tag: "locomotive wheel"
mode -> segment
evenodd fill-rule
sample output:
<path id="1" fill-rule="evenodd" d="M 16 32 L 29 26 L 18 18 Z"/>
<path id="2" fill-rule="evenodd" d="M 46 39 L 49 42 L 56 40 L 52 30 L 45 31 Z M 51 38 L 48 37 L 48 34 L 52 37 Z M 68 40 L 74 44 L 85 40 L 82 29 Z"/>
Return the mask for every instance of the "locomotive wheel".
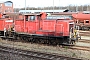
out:
<path id="1" fill-rule="evenodd" d="M 71 44 L 74 45 L 76 44 L 74 39 L 73 41 L 72 39 Z"/>
<path id="2" fill-rule="evenodd" d="M 75 42 L 77 41 L 70 39 L 69 38 L 68 44 L 73 45 L 77 44 Z"/>

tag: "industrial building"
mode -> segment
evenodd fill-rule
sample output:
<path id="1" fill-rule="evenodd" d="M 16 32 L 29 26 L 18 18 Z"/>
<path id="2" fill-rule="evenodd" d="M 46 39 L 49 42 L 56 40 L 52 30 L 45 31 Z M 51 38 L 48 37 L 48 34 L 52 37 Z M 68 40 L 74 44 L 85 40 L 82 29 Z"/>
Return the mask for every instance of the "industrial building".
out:
<path id="1" fill-rule="evenodd" d="M 0 2 L 0 12 L 5 13 L 9 13 L 13 12 L 13 2 L 11 1 L 7 1 L 3 2 Z"/>

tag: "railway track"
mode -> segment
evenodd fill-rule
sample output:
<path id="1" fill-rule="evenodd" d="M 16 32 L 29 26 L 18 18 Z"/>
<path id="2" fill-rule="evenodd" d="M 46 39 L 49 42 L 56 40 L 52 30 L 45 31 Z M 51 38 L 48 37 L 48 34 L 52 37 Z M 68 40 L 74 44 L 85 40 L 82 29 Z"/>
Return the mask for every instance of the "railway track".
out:
<path id="1" fill-rule="evenodd" d="M 79 42 L 88 43 L 90 43 L 90 40 L 81 39 L 83 40 L 79 40 Z"/>
<path id="2" fill-rule="evenodd" d="M 80 36 L 90 36 L 90 33 L 80 33 Z"/>
<path id="3" fill-rule="evenodd" d="M 80 33 L 80 36 L 88 36 L 89 38 L 90 34 L 90 33 Z"/>
<path id="4" fill-rule="evenodd" d="M 86 51 L 90 51 L 90 40 L 82 39 L 83 40 L 79 40 L 77 44 L 76 42 L 76 45 L 69 48 L 72 49 L 81 50 Z"/>
<path id="5" fill-rule="evenodd" d="M 90 51 L 90 47 L 80 46 L 76 46 L 72 47 L 69 47 L 69 49 L 78 50 L 89 51 Z"/>
<path id="6" fill-rule="evenodd" d="M 83 59 L 72 58 L 63 56 L 59 56 L 50 54 L 43 53 L 31 51 L 21 50 L 19 49 L 15 49 L 7 47 L 0 46 L 0 51 L 7 52 L 11 53 L 16 54 L 27 56 L 28 56 L 40 59 L 47 60 L 81 60 Z"/>
<path id="7" fill-rule="evenodd" d="M 78 44 L 77 42 L 75 46 L 63 46 L 65 49 L 67 47 L 69 49 L 77 50 L 90 51 L 90 40 L 88 39 L 82 39 L 78 41 Z"/>
<path id="8" fill-rule="evenodd" d="M 60 46 L 63 46 L 61 48 L 75 49 L 74 50 L 83 50 L 83 51 L 90 51 L 90 47 L 88 47 L 87 45 L 86 46 L 83 45 L 83 46 L 82 45 L 79 45 L 78 44 L 74 46 L 73 45 L 70 46 L 70 45 L 60 45 Z M 2 43 L 2 47 L 4 45 L 4 46 L 13 47 L 13 44 L 8 44 L 8 43 Z M 80 40 L 80 42 L 83 42 L 86 43 L 86 44 L 90 42 L 90 40 Z M 21 46 L 24 47 L 24 45 L 14 45 L 15 48 L 16 46 Z M 48 46 L 52 46 L 52 45 L 48 45 Z M 53 45 L 54 46 L 56 47 L 56 45 Z M 11 42 L 14 43 L 14 41 Z M 42 44 L 44 46 L 45 44 Z M 25 47 L 26 47 L 26 46 Z"/>
<path id="9" fill-rule="evenodd" d="M 90 31 L 87 31 L 79 30 L 80 33 L 90 33 Z"/>
<path id="10" fill-rule="evenodd" d="M 86 51 L 90 51 L 90 47 L 86 46 L 74 45 L 76 46 L 62 46 L 62 48 L 70 49 L 75 50 L 81 50 Z"/>

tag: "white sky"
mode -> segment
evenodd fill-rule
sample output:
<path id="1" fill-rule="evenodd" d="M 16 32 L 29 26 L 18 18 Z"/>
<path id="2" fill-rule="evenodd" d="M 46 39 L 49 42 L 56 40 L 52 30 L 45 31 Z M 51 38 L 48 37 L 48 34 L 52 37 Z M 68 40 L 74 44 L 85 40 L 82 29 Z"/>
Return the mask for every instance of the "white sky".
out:
<path id="1" fill-rule="evenodd" d="M 71 4 L 74 5 L 81 5 L 88 4 L 89 5 L 90 4 L 89 0 L 54 0 L 54 6 L 66 6 Z M 49 6 L 53 6 L 53 0 L 26 0 L 26 4 L 27 2 L 26 6 L 33 7 L 40 7 Z M 25 5 L 25 0 L 9 0 L 12 1 L 14 3 L 14 7 L 24 7 Z M 7 1 L 5 0 L 0 0 L 1 1 Z"/>

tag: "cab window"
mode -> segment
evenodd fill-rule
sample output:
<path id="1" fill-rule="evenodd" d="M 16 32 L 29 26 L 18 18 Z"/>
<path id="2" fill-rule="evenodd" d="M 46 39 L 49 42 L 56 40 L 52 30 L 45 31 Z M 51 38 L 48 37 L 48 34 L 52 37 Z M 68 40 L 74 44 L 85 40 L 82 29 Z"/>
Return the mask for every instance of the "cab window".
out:
<path id="1" fill-rule="evenodd" d="M 89 20 L 86 20 L 86 23 L 89 23 Z"/>
<path id="2" fill-rule="evenodd" d="M 30 21 L 34 21 L 35 20 L 35 16 L 30 16 Z"/>
<path id="3" fill-rule="evenodd" d="M 28 21 L 28 16 L 25 16 L 25 20 Z"/>

